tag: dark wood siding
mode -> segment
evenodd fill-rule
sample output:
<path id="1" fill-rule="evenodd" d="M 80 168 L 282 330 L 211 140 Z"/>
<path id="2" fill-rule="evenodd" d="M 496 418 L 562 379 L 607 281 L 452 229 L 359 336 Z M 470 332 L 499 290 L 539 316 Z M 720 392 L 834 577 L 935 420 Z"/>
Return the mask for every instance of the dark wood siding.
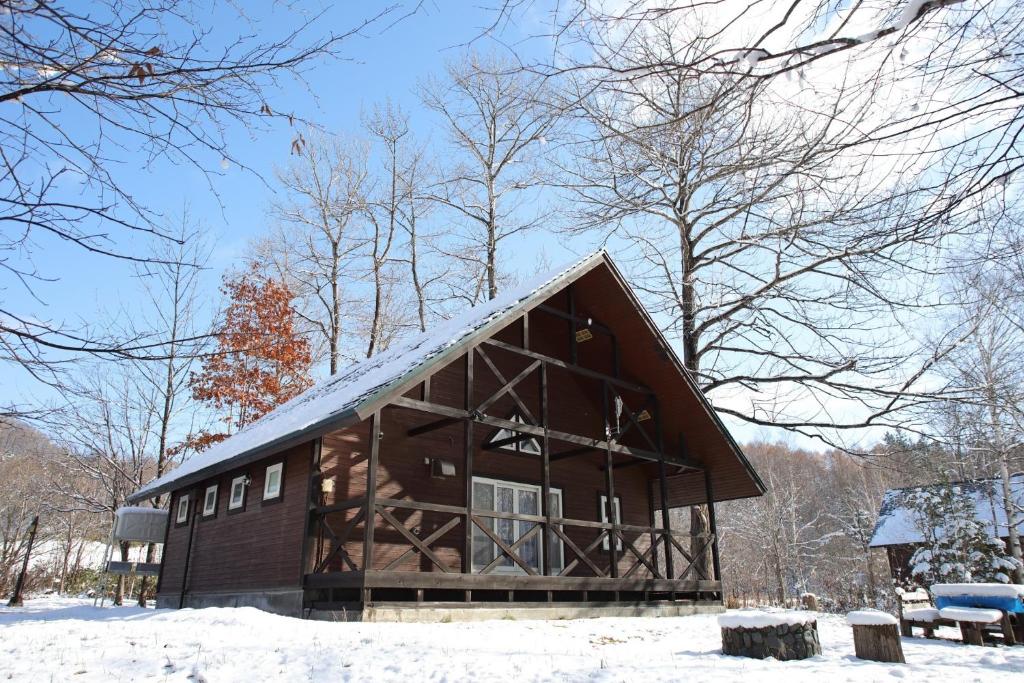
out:
<path id="1" fill-rule="evenodd" d="M 388 408 L 383 413 L 377 497 L 459 506 L 465 505 L 465 471 L 463 457 L 464 425 L 454 424 L 419 436 L 407 436 L 408 429 L 437 419 L 411 410 Z M 365 423 L 324 436 L 322 466 L 325 478 L 335 479 L 335 493 L 324 500 L 328 505 L 365 496 L 369 425 Z M 551 486 L 562 490 L 564 517 L 588 521 L 599 521 L 599 497 L 605 491 L 604 452 L 596 452 L 551 463 Z M 603 432 L 600 382 L 583 381 L 557 368 L 549 382 L 552 428 L 599 437 Z M 541 458 L 482 449 L 495 430 L 474 424 L 474 476 L 540 485 L 541 479 Z M 615 470 L 616 495 L 621 499 L 623 523 L 645 527 L 649 524 L 648 481 L 655 474 L 649 465 Z M 464 358 L 436 373 L 431 380 L 431 401 L 453 406 L 464 404 Z M 411 546 L 403 537 L 378 517 L 375 528 L 374 569 L 383 569 Z M 420 537 L 426 537 L 452 519 L 453 514 L 396 509 L 391 514 Z M 453 572 L 460 569 L 465 531 L 461 523 L 430 546 Z M 501 385 L 484 363 L 476 362 L 474 403 L 484 400 Z M 485 351 L 507 380 L 528 364 L 522 359 L 489 347 Z M 527 379 L 515 389 L 530 411 L 539 416 L 539 387 L 536 379 Z M 426 459 L 439 458 L 454 463 L 457 476 L 443 479 L 432 478 Z M 345 548 L 355 565 L 362 568 L 362 523 L 355 527 Z M 442 571 L 418 552 L 392 570 Z M 566 533 L 583 548 L 596 538 L 597 529 L 569 528 Z M 508 418 L 516 408 L 512 399 L 506 396 L 488 410 L 489 414 Z M 355 509 L 332 514 L 329 522 L 333 530 L 341 529 L 356 513 Z M 649 545 L 649 536 L 632 533 L 626 535 L 642 553 Z M 635 559 L 627 553 L 620 559 L 620 569 L 625 572 Z M 590 555 L 599 565 L 606 566 L 598 550 Z M 553 454 L 571 446 L 552 442 Z M 340 570 L 343 562 L 336 558 L 331 569 Z M 419 398 L 422 386 L 408 395 Z M 572 554 L 566 549 L 566 562 L 572 561 Z M 574 573 L 586 574 L 587 570 L 581 566 Z"/>
<path id="2" fill-rule="evenodd" d="M 187 491 L 176 491 L 172 496 L 171 526 L 165 548 L 160 593 L 173 595 L 181 592 L 190 528 L 194 529 L 187 583 L 188 592 L 224 592 L 292 587 L 298 588 L 301 584 L 300 566 L 311 457 L 311 444 L 305 444 L 207 481 Z M 278 500 L 262 501 L 266 468 L 278 462 L 284 462 L 282 494 Z M 252 477 L 242 511 L 228 511 L 231 480 L 245 473 Z M 202 497 L 207 487 L 217 482 L 218 488 L 216 516 L 209 518 L 202 517 Z M 178 499 L 186 493 L 191 494 L 189 520 L 187 525 L 175 525 Z M 196 513 L 200 516 L 193 523 L 192 518 Z"/>

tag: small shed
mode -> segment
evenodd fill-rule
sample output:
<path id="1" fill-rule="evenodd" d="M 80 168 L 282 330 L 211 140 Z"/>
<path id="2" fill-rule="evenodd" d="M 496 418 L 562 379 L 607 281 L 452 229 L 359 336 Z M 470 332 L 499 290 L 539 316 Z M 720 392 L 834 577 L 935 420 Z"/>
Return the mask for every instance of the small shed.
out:
<path id="1" fill-rule="evenodd" d="M 927 491 L 938 491 L 943 487 L 954 485 L 973 501 L 977 519 L 986 523 L 993 536 L 997 535 L 1006 542 L 1008 529 L 1001 483 L 998 479 L 984 479 L 971 481 L 894 489 L 885 492 L 869 547 L 885 549 L 893 579 L 900 585 L 911 582 L 910 560 L 914 553 L 925 541 L 925 532 L 911 503 L 915 494 Z M 1011 491 L 1017 507 L 1024 505 L 1024 474 L 1016 474 L 1011 479 Z M 1024 521 L 1018 523 L 1018 531 L 1024 535 Z"/>

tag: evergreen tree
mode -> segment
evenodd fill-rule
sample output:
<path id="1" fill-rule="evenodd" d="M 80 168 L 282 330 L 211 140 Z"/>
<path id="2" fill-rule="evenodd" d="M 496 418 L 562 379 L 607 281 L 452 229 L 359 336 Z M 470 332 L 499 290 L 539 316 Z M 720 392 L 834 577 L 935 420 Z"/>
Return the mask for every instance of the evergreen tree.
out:
<path id="1" fill-rule="evenodd" d="M 964 489 L 966 485 L 948 483 L 907 492 L 909 508 L 915 511 L 917 525 L 924 535 L 925 543 L 915 551 L 910 562 L 914 578 L 925 587 L 937 583 L 1010 582 L 1010 576 L 1016 567 L 1016 562 L 1007 554 L 1004 542 L 993 535 L 992 529 L 978 516 L 973 496 Z"/>

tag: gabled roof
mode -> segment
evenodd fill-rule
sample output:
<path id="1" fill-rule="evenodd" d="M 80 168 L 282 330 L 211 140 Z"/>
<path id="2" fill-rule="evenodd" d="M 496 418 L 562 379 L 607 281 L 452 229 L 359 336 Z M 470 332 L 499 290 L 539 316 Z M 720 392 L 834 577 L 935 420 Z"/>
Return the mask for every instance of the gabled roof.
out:
<path id="1" fill-rule="evenodd" d="M 976 518 L 985 522 L 990 532 L 1004 537 L 1007 533 L 1007 521 L 1003 501 L 1002 486 L 998 479 L 981 480 L 896 489 L 890 489 L 884 494 L 875 528 L 869 546 L 876 547 L 923 543 L 925 539 L 916 512 L 910 505 L 911 495 L 922 492 L 939 492 L 944 486 L 955 486 L 961 494 L 970 498 L 974 505 Z M 1011 494 L 1017 506 L 1024 505 L 1024 475 L 1019 474 L 1011 477 Z M 1018 530 L 1024 535 L 1024 518 L 1018 524 Z"/>
<path id="2" fill-rule="evenodd" d="M 371 358 L 359 361 L 315 385 L 225 440 L 194 456 L 172 471 L 150 482 L 129 497 L 129 502 L 135 502 L 194 484 L 218 472 L 242 465 L 306 441 L 320 434 L 358 422 L 365 407 L 399 391 L 423 375 L 461 355 L 469 344 L 490 336 L 531 308 L 599 266 L 607 266 L 621 283 L 633 303 L 643 314 L 651 330 L 671 357 L 727 443 L 727 447 L 748 471 L 758 490 L 764 492 L 764 486 L 680 362 L 637 301 L 605 252 L 599 251 L 508 291 L 495 299 L 473 307 Z"/>

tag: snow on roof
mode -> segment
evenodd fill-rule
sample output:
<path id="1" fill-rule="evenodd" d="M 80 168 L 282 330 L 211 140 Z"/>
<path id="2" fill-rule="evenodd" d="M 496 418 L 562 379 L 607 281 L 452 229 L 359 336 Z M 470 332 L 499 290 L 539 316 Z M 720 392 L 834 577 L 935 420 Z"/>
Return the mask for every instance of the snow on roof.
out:
<path id="1" fill-rule="evenodd" d="M 918 519 L 909 502 L 911 494 L 922 491 L 937 490 L 945 484 L 889 490 L 884 495 L 870 545 L 872 547 L 920 543 L 924 541 L 924 535 L 919 525 Z M 998 480 L 980 480 L 953 484 L 964 494 L 971 497 L 975 505 L 977 519 L 984 520 L 992 532 L 993 520 L 998 529 L 998 535 L 1003 538 L 1007 533 L 1007 521 L 1003 503 L 1002 488 Z M 1011 479 L 1011 493 L 1018 506 L 1024 503 L 1024 474 L 1016 474 Z M 1018 529 L 1024 534 L 1024 519 L 1018 525 Z"/>
<path id="2" fill-rule="evenodd" d="M 422 333 L 369 358 L 357 362 L 320 382 L 247 426 L 229 438 L 192 457 L 170 472 L 150 482 L 129 497 L 129 502 L 136 502 L 168 489 L 168 485 L 291 436 L 313 429 L 356 409 L 365 402 L 394 387 L 415 371 L 437 359 L 472 335 L 511 316 L 523 303 L 555 285 L 587 271 L 606 258 L 604 251 L 598 251 L 569 265 L 557 268 L 501 295 L 495 299 L 470 308 Z"/>

